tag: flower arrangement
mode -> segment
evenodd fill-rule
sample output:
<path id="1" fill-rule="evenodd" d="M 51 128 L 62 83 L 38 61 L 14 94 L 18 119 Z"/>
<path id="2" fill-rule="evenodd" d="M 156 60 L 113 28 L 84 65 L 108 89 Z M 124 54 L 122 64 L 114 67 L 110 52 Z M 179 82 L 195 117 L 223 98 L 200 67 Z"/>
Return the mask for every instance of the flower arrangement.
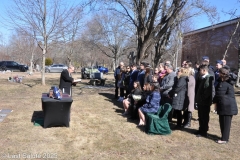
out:
<path id="1" fill-rule="evenodd" d="M 133 99 L 137 101 L 141 99 L 143 97 L 140 95 L 132 95 Z"/>

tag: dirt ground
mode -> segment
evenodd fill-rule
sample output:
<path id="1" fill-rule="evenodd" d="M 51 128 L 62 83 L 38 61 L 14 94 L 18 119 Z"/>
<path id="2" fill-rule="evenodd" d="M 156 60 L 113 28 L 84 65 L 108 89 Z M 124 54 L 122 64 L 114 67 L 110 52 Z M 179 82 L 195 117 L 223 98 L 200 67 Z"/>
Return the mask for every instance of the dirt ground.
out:
<path id="1" fill-rule="evenodd" d="M 71 116 L 70 127 L 54 127 L 45 129 L 40 126 L 34 126 L 33 120 L 42 113 L 41 94 L 48 92 L 51 86 L 59 84 L 60 73 L 46 73 L 46 86 L 41 86 L 41 73 L 35 73 L 30 76 L 26 73 L 16 72 L 12 73 L 0 73 L 0 109 L 12 109 L 13 111 L 0 124 L 0 159 L 49 159 L 70 160 L 105 159 L 146 159 L 150 160 L 161 159 L 192 159 L 196 160 L 201 159 L 239 159 L 240 154 L 239 152 L 240 146 L 239 125 L 240 119 L 239 115 L 233 117 L 230 139 L 230 143 L 221 145 L 214 142 L 215 139 L 219 138 L 220 134 L 218 115 L 210 112 L 209 134 L 209 138 L 197 138 L 193 133 L 198 129 L 197 110 L 193 114 L 192 127 L 188 129 L 184 129 L 180 131 L 173 131 L 171 135 L 166 136 L 156 135 L 149 135 L 144 132 L 143 128 L 136 128 L 138 121 L 130 121 L 120 115 L 123 111 L 122 104 L 113 99 L 114 93 L 112 74 L 103 76 L 107 78 L 106 85 L 109 87 L 89 87 L 86 83 L 90 80 L 84 80 L 75 87 L 73 87 L 73 102 L 71 108 Z M 18 83 L 8 82 L 8 77 L 17 76 L 24 76 L 22 84 Z M 72 75 L 75 78 L 81 78 L 80 73 Z M 235 94 L 239 105 L 240 102 L 239 94 Z"/>

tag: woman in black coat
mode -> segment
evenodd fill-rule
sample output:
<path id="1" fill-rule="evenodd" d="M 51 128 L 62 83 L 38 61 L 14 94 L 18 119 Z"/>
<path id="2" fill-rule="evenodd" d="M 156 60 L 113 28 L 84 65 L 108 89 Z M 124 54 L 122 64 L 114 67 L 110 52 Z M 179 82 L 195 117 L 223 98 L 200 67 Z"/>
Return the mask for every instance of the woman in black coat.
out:
<path id="1" fill-rule="evenodd" d="M 215 90 L 216 93 L 214 99 L 213 98 L 213 103 L 215 103 L 217 107 L 217 113 L 219 116 L 219 120 L 221 133 L 222 135 L 221 139 L 216 141 L 216 142 L 220 144 L 224 144 L 228 142 L 230 133 L 230 130 L 232 118 L 233 115 L 237 115 L 238 111 L 237 104 L 235 99 L 234 90 L 233 86 L 229 83 L 228 78 L 229 80 L 229 72 L 227 69 L 223 68 L 222 67 L 219 71 L 219 78 L 218 80 L 219 82 L 216 87 Z"/>
<path id="2" fill-rule="evenodd" d="M 180 68 L 178 71 L 178 79 L 175 83 L 172 90 L 169 92 L 169 96 L 172 97 L 172 108 L 174 109 L 177 116 L 177 125 L 175 129 L 180 129 L 182 124 L 182 119 L 183 119 L 182 115 L 182 111 L 188 107 L 189 101 L 187 93 L 187 89 L 188 85 L 187 86 L 188 80 L 189 70 L 186 68 Z"/>

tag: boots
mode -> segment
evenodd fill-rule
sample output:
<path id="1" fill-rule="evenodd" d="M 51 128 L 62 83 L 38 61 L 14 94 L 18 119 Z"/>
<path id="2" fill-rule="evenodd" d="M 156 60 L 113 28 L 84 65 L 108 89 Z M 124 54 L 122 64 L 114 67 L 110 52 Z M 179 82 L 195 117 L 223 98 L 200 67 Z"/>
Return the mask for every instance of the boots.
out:
<path id="1" fill-rule="evenodd" d="M 184 122 L 183 127 L 186 128 L 192 127 L 191 126 L 191 124 L 192 112 L 187 112 L 185 117 L 183 118 L 185 119 Z M 184 118 L 186 117 L 186 119 Z"/>

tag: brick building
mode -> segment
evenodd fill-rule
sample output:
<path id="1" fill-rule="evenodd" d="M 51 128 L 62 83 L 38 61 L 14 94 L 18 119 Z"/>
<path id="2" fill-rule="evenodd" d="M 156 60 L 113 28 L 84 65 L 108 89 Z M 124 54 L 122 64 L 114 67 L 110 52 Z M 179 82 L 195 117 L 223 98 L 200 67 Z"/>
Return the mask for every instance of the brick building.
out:
<path id="1" fill-rule="evenodd" d="M 195 61 L 201 62 L 203 56 L 209 56 L 210 60 L 210 65 L 215 66 L 216 59 L 217 60 L 222 59 L 226 49 L 231 36 L 235 29 L 238 21 L 240 20 L 238 19 L 234 19 L 232 20 L 226 21 L 218 24 L 200 29 L 186 33 L 183 34 L 182 51 L 182 61 L 185 60 L 189 60 L 193 63 L 197 62 Z M 232 41 L 228 49 L 226 58 L 224 59 L 227 61 L 227 65 L 229 65 L 232 69 L 236 71 L 238 68 L 239 59 L 238 52 L 238 45 L 240 37 L 240 27 L 238 27 L 236 34 L 233 36 Z"/>

